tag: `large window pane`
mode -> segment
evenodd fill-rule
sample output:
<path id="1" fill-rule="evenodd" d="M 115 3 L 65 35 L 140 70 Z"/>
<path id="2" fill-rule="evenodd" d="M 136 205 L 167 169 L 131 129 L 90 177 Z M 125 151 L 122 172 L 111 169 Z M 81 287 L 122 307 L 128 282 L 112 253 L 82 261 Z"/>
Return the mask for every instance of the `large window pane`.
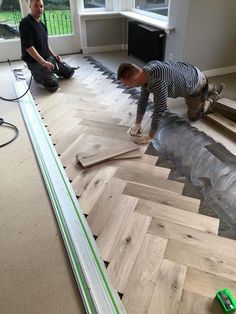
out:
<path id="1" fill-rule="evenodd" d="M 150 13 L 159 14 L 159 15 L 168 16 L 168 1 L 170 0 L 136 0 L 135 3 L 135 8 L 141 10 L 146 11 Z"/>
<path id="2" fill-rule="evenodd" d="M 19 37 L 19 23 L 22 17 L 18 0 L 0 0 L 0 40 L 13 39 Z"/>
<path id="3" fill-rule="evenodd" d="M 62 35 L 71 34 L 73 33 L 71 17 L 70 3 L 69 0 L 44 0 L 45 10 L 43 15 L 42 20 L 45 24 L 47 27 L 49 36 L 50 35 Z"/>
<path id="4" fill-rule="evenodd" d="M 104 0 L 84 0 L 84 7 L 85 9 L 90 8 L 102 8 L 106 7 L 106 1 Z"/>

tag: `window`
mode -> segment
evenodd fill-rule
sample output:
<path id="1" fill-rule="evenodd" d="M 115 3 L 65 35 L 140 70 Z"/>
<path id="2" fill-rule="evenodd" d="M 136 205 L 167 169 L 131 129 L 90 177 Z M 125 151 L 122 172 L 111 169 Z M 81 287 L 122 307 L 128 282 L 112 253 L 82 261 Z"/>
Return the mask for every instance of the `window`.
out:
<path id="1" fill-rule="evenodd" d="M 106 0 L 84 0 L 84 8 L 87 9 L 93 8 L 94 9 L 98 9 L 105 8 L 106 6 Z"/>
<path id="2" fill-rule="evenodd" d="M 148 15 L 152 15 L 157 14 L 163 17 L 167 17 L 168 15 L 168 6 L 169 0 L 135 0 L 134 8 L 137 10 L 143 11 Z"/>
<path id="3" fill-rule="evenodd" d="M 59 35 L 66 35 L 71 34 L 73 33 L 71 17 L 70 3 L 69 0 L 44 0 L 44 5 L 45 9 L 43 15 L 42 20 L 47 27 L 48 33 L 49 36 L 54 35 L 52 36 Z"/>
<path id="4" fill-rule="evenodd" d="M 22 17 L 18 0 L 4 0 L 0 1 L 0 40 L 13 39 L 19 37 L 19 23 Z"/>

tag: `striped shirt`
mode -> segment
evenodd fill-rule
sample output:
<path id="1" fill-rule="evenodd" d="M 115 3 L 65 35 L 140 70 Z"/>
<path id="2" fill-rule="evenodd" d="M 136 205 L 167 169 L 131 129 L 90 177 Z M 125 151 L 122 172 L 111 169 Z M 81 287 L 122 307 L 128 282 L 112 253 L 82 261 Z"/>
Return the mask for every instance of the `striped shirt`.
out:
<path id="1" fill-rule="evenodd" d="M 198 81 L 198 73 L 197 69 L 193 66 L 189 64 L 181 62 L 170 62 L 152 61 L 143 67 L 146 72 L 148 76 L 148 80 L 147 84 L 141 86 L 141 93 L 138 101 L 137 114 L 143 116 L 145 113 L 150 93 L 153 93 L 153 116 L 151 126 L 151 131 L 156 132 L 159 126 L 159 123 L 163 114 L 167 109 L 167 101 L 168 97 L 174 98 L 181 97 L 185 97 L 193 94 L 196 88 Z"/>

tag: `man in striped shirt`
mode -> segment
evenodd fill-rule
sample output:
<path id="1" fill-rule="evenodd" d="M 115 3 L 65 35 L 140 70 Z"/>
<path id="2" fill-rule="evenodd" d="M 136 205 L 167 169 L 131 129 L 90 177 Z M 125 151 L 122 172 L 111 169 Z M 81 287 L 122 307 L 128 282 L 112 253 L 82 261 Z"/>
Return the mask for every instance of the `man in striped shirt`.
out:
<path id="1" fill-rule="evenodd" d="M 129 135 L 140 135 L 139 137 L 135 136 L 134 141 L 139 144 L 144 144 L 150 142 L 154 137 L 158 129 L 160 121 L 167 108 L 167 101 L 168 97 L 175 98 L 180 97 L 184 97 L 188 108 L 188 118 L 195 121 L 203 116 L 203 114 L 209 111 L 215 101 L 219 99 L 219 95 L 224 87 L 224 84 L 213 85 L 208 84 L 206 77 L 199 69 L 192 65 L 182 62 L 171 62 L 151 61 L 142 68 L 139 67 L 131 63 L 123 63 L 119 66 L 117 76 L 121 82 L 129 87 L 134 87 L 141 86 L 141 93 L 138 102 L 136 120 L 129 131 Z M 142 119 L 145 113 L 150 93 L 153 93 L 153 113 L 151 125 L 151 128 L 148 135 L 144 135 L 140 134 L 141 130 L 141 125 Z"/>

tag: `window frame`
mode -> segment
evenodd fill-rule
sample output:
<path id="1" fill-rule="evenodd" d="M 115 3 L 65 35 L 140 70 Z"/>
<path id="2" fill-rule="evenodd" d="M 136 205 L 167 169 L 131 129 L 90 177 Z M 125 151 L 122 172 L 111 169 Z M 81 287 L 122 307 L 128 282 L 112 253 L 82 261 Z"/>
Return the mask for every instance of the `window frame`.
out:
<path id="1" fill-rule="evenodd" d="M 82 0 L 82 13 L 100 12 L 112 11 L 113 9 L 113 0 L 105 0 L 105 6 L 100 8 L 85 8 L 84 5 L 84 0 Z"/>
<path id="2" fill-rule="evenodd" d="M 155 13 L 150 12 L 143 10 L 142 10 L 135 8 L 135 4 L 136 0 L 132 0 L 132 5 L 131 12 L 133 12 L 142 15 L 159 20 L 161 21 L 168 22 L 169 20 L 170 4 L 171 0 L 165 0 L 166 5 L 168 1 L 168 15 L 166 16 Z"/>

